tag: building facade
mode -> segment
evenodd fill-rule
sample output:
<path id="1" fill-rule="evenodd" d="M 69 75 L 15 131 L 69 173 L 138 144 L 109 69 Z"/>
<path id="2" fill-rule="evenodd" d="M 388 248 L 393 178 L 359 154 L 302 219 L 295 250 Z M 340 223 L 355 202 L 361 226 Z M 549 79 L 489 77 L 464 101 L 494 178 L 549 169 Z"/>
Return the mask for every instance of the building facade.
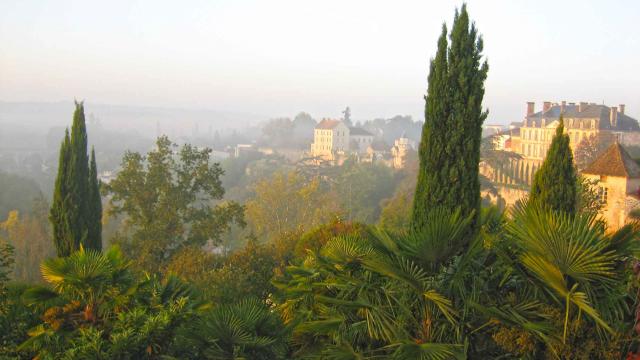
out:
<path id="1" fill-rule="evenodd" d="M 350 150 L 357 152 L 361 154 L 366 153 L 369 146 L 373 143 L 374 135 L 366 130 L 358 127 L 349 127 L 350 145 Z"/>
<path id="2" fill-rule="evenodd" d="M 561 114 L 563 115 L 565 132 L 570 137 L 570 145 L 574 153 L 578 146 L 584 139 L 593 137 L 600 139 L 616 139 L 622 142 L 632 142 L 640 137 L 640 127 L 636 119 L 632 118 L 625 113 L 625 105 L 609 106 L 586 102 L 574 103 L 553 103 L 546 101 L 540 111 L 536 111 L 534 102 L 527 102 L 526 113 L 522 123 L 515 123 L 508 131 L 509 139 L 504 142 L 504 150 L 516 153 L 520 159 L 514 159 L 502 169 L 495 169 L 493 181 L 515 184 L 531 185 L 534 175 L 541 165 L 551 144 Z"/>
<path id="3" fill-rule="evenodd" d="M 561 104 L 544 101 L 542 111 L 535 112 L 535 103 L 527 102 L 527 112 L 520 130 L 520 148 L 515 150 L 526 158 L 531 159 L 543 160 L 550 145 L 561 114 L 563 115 L 565 131 L 569 136 L 571 149 L 575 150 L 583 139 L 591 137 L 619 137 L 629 133 L 640 131 L 637 121 L 625 114 L 625 104 L 609 107 L 609 106 L 583 102 L 567 104 L 564 100 Z"/>
<path id="4" fill-rule="evenodd" d="M 349 127 L 345 125 L 342 121 L 329 119 L 324 119 L 316 125 L 314 132 L 314 140 L 311 146 L 311 156 L 318 159 L 328 161 L 335 161 L 339 156 L 347 153 L 349 149 L 350 131 Z"/>
<path id="5" fill-rule="evenodd" d="M 586 169 L 582 171 L 583 176 L 593 182 L 602 204 L 602 216 L 606 221 L 609 227 L 613 229 L 617 229 L 625 225 L 628 221 L 630 212 L 640 205 L 638 198 L 640 187 L 640 169 L 636 163 L 619 143 L 616 142 L 612 145 L 590 165 Z"/>
<path id="6" fill-rule="evenodd" d="M 403 136 L 394 141 L 394 145 L 391 149 L 392 160 L 392 164 L 393 168 L 397 169 L 401 169 L 405 167 L 408 156 L 410 151 L 413 151 L 415 144 L 409 139 Z"/>

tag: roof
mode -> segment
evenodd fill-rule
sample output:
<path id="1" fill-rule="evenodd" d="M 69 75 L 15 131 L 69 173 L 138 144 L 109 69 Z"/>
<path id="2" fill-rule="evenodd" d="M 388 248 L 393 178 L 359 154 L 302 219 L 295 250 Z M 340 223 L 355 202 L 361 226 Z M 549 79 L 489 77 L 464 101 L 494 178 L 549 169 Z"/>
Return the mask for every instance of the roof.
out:
<path id="1" fill-rule="evenodd" d="M 373 136 L 373 134 L 366 130 L 362 128 L 358 127 L 350 127 L 350 135 L 365 136 Z"/>
<path id="2" fill-rule="evenodd" d="M 374 140 L 369 146 L 372 150 L 377 151 L 389 151 L 390 148 L 388 144 L 382 140 Z"/>
<path id="3" fill-rule="evenodd" d="M 598 126 L 599 129 L 630 130 L 640 130 L 637 120 L 617 110 L 617 126 L 612 127 L 610 123 L 610 114 L 611 108 L 604 105 L 592 104 L 584 104 L 581 109 L 579 104 L 565 104 L 563 116 L 565 120 L 565 127 L 572 127 L 566 119 L 600 119 Z M 547 124 L 551 121 L 558 119 L 560 115 L 562 106 L 558 104 L 555 104 L 546 111 L 540 111 L 525 117 L 530 121 L 537 121 L 536 125 L 540 126 L 542 119 L 545 119 Z M 579 122 L 576 122 L 574 128 L 579 127 Z"/>
<path id="4" fill-rule="evenodd" d="M 617 142 L 613 144 L 601 155 L 584 170 L 583 173 L 588 174 L 620 177 L 635 178 L 640 177 L 640 168 L 622 146 Z"/>
<path id="5" fill-rule="evenodd" d="M 316 129 L 332 129 L 339 125 L 342 122 L 338 120 L 326 119 L 324 119 L 318 123 L 315 128 Z"/>

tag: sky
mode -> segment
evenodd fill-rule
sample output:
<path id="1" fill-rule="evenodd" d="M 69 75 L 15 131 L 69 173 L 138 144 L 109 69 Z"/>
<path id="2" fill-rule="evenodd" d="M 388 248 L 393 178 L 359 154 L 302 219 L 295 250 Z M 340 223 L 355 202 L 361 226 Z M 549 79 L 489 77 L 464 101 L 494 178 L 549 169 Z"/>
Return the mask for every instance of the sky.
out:
<path id="1" fill-rule="evenodd" d="M 436 43 L 443 22 L 450 24 L 459 1 L 438 0 L 394 1 L 219 0 L 139 1 L 1 0 L 0 5 L 0 101 L 68 101 L 75 98 L 94 103 L 187 108 L 262 114 L 269 117 L 290 116 L 305 110 L 317 118 L 339 117 L 342 109 L 349 105 L 356 120 L 407 114 L 422 121 L 429 63 L 436 50 Z M 535 101 L 538 110 L 542 101 L 594 102 L 612 105 L 627 104 L 627 114 L 640 119 L 640 39 L 638 27 L 640 1 L 468 0 L 468 10 L 484 39 L 486 57 L 490 66 L 484 102 L 490 113 L 487 123 L 505 123 L 522 120 L 526 101 Z"/>

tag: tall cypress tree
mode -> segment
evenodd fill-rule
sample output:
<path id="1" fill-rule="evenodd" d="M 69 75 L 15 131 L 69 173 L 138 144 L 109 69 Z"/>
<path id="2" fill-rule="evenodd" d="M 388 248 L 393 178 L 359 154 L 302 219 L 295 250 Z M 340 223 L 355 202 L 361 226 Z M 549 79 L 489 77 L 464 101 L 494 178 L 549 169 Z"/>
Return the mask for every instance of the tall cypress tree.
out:
<path id="1" fill-rule="evenodd" d="M 460 209 L 464 217 L 473 214 L 472 233 L 475 232 L 480 205 L 479 162 L 482 125 L 488 113 L 482 110 L 484 84 L 488 70 L 487 62 L 482 60 L 483 42 L 463 5 L 460 12 L 456 11 L 450 37 L 450 47 L 447 38 L 447 27 L 443 25 L 436 56 L 431 60 L 425 111 L 425 119 L 419 151 L 420 167 L 413 207 L 412 220 L 412 228 L 417 231 L 424 227 L 426 219 L 435 208 L 444 208 L 452 212 Z"/>
<path id="2" fill-rule="evenodd" d="M 99 250 L 102 248 L 102 226 L 101 222 L 102 218 L 102 208 L 100 190 L 100 183 L 98 180 L 97 167 L 95 157 L 95 150 L 92 148 L 90 161 L 88 182 L 89 198 L 89 211 L 87 216 L 88 224 L 88 228 L 87 247 Z"/>
<path id="3" fill-rule="evenodd" d="M 97 168 L 91 175 L 89 171 L 89 161 L 87 153 L 87 137 L 83 103 L 76 103 L 71 133 L 67 130 L 65 134 L 65 138 L 61 146 L 59 164 L 50 216 L 54 231 L 54 242 L 59 256 L 67 256 L 72 252 L 78 249 L 81 243 L 87 248 L 101 250 L 101 225 L 95 223 L 95 219 L 101 217 L 101 206 L 96 206 L 95 199 L 100 193 L 89 189 L 93 186 L 97 188 Z M 92 165 L 96 165 L 94 160 Z"/>
<path id="4" fill-rule="evenodd" d="M 68 181 L 70 192 L 71 206 L 68 210 L 71 234 L 77 244 L 82 244 L 86 246 L 86 241 L 88 234 L 88 230 L 87 226 L 88 222 L 89 202 L 88 179 L 89 174 L 87 150 L 87 137 L 83 103 L 76 103 L 76 108 L 74 114 L 71 132 L 71 165 L 68 177 Z"/>
<path id="5" fill-rule="evenodd" d="M 535 173 L 530 196 L 530 201 L 534 204 L 553 211 L 573 214 L 576 210 L 577 188 L 576 176 L 570 144 L 570 139 L 568 135 L 564 133 L 564 127 L 563 116 L 560 114 L 559 124 L 543 163 L 539 170 Z"/>
<path id="6" fill-rule="evenodd" d="M 68 216 L 68 209 L 70 205 L 70 201 L 69 196 L 70 192 L 67 181 L 70 165 L 71 167 L 71 148 L 68 128 L 65 132 L 65 137 L 60 147 L 58 171 L 49 218 L 52 225 L 54 242 L 58 256 L 67 256 L 79 246 L 70 235 L 70 224 Z"/>

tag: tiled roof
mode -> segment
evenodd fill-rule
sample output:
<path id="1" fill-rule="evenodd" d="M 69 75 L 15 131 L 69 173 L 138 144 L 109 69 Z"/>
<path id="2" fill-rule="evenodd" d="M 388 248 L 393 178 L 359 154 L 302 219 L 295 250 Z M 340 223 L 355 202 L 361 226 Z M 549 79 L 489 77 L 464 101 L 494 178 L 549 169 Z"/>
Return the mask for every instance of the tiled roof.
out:
<path id="1" fill-rule="evenodd" d="M 599 129 L 612 129 L 610 122 L 610 108 L 604 105 L 590 104 L 585 104 L 580 110 L 580 106 L 576 104 L 566 104 L 563 116 L 565 120 L 565 126 L 571 126 L 567 123 L 567 119 L 591 119 L 595 118 L 600 119 L 598 126 Z M 561 110 L 561 105 L 555 104 L 549 108 L 546 112 L 540 111 L 526 117 L 529 121 L 528 125 L 531 126 L 531 121 L 537 121 L 536 125 L 539 127 L 543 118 L 548 123 L 559 118 Z M 637 120 L 618 111 L 617 114 L 617 125 L 613 130 L 640 130 Z M 574 127 L 578 127 L 577 123 Z"/>
<path id="2" fill-rule="evenodd" d="M 640 177 L 640 168 L 622 146 L 617 142 L 612 145 L 582 172 L 586 174 L 611 176 L 633 178 Z"/>
<path id="3" fill-rule="evenodd" d="M 350 135 L 369 136 L 374 136 L 370 132 L 362 128 L 356 127 L 350 127 Z"/>
<path id="4" fill-rule="evenodd" d="M 340 122 L 339 120 L 325 119 L 324 119 L 318 123 L 315 128 L 318 129 L 332 129 L 336 127 Z"/>

